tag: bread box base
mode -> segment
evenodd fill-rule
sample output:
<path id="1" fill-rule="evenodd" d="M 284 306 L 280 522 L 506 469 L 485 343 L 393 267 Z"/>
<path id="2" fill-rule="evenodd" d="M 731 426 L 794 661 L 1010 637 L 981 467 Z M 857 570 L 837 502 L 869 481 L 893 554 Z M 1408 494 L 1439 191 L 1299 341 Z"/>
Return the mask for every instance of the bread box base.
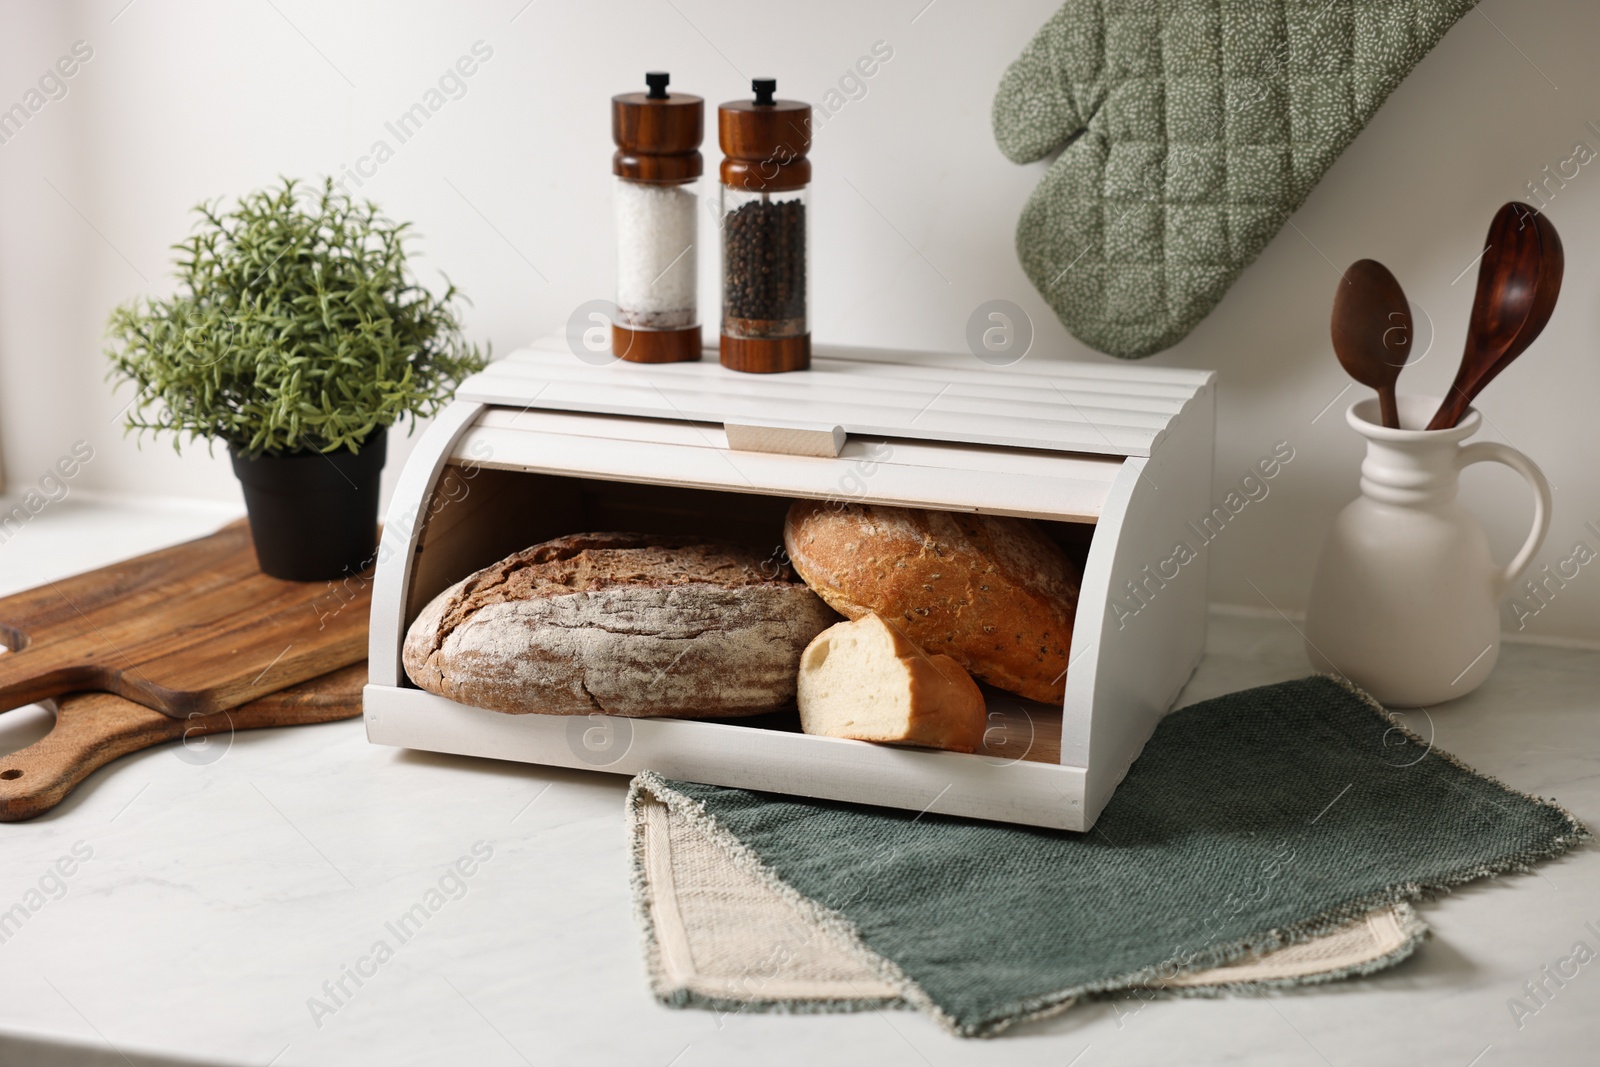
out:
<path id="1" fill-rule="evenodd" d="M 818 798 L 1072 830 L 1087 830 L 1196 666 L 1204 645 L 1207 572 L 1204 527 L 1211 518 L 1213 396 L 1208 372 L 1052 362 L 996 369 L 959 356 L 818 348 L 810 373 L 756 378 L 727 371 L 715 362 L 595 365 L 576 358 L 561 339 L 506 358 L 467 383 L 420 440 L 396 487 L 374 582 L 366 725 L 373 743 L 631 775 L 647 768 L 675 778 Z M 399 663 L 405 630 L 428 601 L 463 576 L 531 543 L 589 529 L 708 535 L 781 549 L 781 521 L 790 500 L 805 497 L 1016 515 L 1036 519 L 1085 569 L 1062 707 L 1054 709 L 986 689 L 991 725 L 980 754 L 947 753 L 804 735 L 790 716 L 716 721 L 497 713 L 459 704 L 411 686 Z"/>

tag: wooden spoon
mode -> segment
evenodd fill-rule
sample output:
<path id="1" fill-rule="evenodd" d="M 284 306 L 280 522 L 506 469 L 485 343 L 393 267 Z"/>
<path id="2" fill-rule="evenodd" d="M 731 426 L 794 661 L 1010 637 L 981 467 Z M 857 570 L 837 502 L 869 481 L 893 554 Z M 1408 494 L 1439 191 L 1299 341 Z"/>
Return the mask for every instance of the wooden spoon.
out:
<path id="1" fill-rule="evenodd" d="M 1331 323 L 1332 343 L 1342 366 L 1355 381 L 1378 391 L 1382 423 L 1388 428 L 1399 428 L 1394 385 L 1409 356 L 1412 333 L 1412 319 L 1402 287 L 1388 269 L 1376 260 L 1364 259 L 1351 264 L 1340 281 L 1334 302 Z"/>
<path id="2" fill-rule="evenodd" d="M 1489 231 L 1486 251 L 1482 260 L 1463 358 L 1451 388 L 1426 429 L 1444 429 L 1456 426 L 1477 394 L 1539 336 L 1553 313 L 1564 273 L 1564 251 L 1558 235 L 1547 218 L 1522 202 L 1508 202 L 1497 212 Z"/>

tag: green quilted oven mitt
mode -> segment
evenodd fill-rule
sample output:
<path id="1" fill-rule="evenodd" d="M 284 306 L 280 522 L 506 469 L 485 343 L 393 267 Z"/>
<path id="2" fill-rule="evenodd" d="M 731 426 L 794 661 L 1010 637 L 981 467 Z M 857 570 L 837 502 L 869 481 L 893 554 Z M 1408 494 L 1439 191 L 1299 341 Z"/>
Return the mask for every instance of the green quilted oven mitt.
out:
<path id="1" fill-rule="evenodd" d="M 1255 258 L 1398 83 L 1472 5 L 1471 0 L 1067 0 L 1007 70 L 994 101 L 992 120 L 999 147 L 1012 162 L 1032 162 L 1064 148 L 1023 208 L 1016 245 L 1027 275 L 1076 337 L 1104 353 L 1123 358 L 1145 357 L 1177 343 L 1216 305 L 1238 274 Z"/>

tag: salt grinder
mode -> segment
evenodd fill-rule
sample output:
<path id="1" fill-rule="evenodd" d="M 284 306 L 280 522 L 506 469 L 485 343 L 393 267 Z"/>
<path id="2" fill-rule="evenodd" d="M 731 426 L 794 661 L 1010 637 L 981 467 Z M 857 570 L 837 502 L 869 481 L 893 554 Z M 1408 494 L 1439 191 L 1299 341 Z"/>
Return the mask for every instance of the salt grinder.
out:
<path id="1" fill-rule="evenodd" d="M 613 157 L 618 315 L 612 327 L 613 352 L 625 361 L 656 363 L 699 360 L 701 352 L 701 332 L 697 296 L 697 266 L 698 180 L 702 174 L 703 100 L 699 96 L 667 92 L 668 73 L 646 73 L 647 90 L 612 97 L 612 130 L 617 149 Z"/>
<path id="2" fill-rule="evenodd" d="M 754 99 L 725 102 L 718 110 L 719 144 L 725 156 L 720 172 L 723 291 L 720 358 L 725 368 L 749 372 L 776 372 L 808 369 L 810 360 L 807 296 L 807 206 L 810 177 L 811 106 L 801 102 L 775 99 L 776 83 L 772 78 L 753 80 Z"/>

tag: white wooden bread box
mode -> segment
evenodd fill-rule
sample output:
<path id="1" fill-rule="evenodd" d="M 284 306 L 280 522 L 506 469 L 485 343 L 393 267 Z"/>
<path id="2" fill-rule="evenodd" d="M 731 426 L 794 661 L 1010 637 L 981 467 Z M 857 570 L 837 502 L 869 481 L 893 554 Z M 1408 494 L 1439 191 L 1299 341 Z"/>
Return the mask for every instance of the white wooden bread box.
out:
<path id="1" fill-rule="evenodd" d="M 364 719 L 372 743 L 632 775 L 647 768 L 677 779 L 1077 831 L 1088 829 L 1199 661 L 1206 626 L 1207 554 L 1175 564 L 1174 546 L 1194 540 L 1185 524 L 1207 516 L 1211 507 L 1214 401 L 1211 372 L 1033 359 L 1010 367 L 986 366 L 970 356 L 818 346 L 810 372 L 754 376 L 724 370 L 711 350 L 701 362 L 653 365 L 581 360 L 560 336 L 500 359 L 466 382 L 419 440 L 392 498 L 375 578 Z M 790 500 L 809 496 L 1036 518 L 1084 566 L 1064 702 L 1058 709 L 987 689 L 991 725 L 982 754 L 959 754 L 804 735 L 791 723 L 506 714 L 460 704 L 412 686 L 400 663 L 407 626 L 433 597 L 464 576 L 534 542 L 591 529 L 702 534 L 782 547 L 782 518 Z"/>

